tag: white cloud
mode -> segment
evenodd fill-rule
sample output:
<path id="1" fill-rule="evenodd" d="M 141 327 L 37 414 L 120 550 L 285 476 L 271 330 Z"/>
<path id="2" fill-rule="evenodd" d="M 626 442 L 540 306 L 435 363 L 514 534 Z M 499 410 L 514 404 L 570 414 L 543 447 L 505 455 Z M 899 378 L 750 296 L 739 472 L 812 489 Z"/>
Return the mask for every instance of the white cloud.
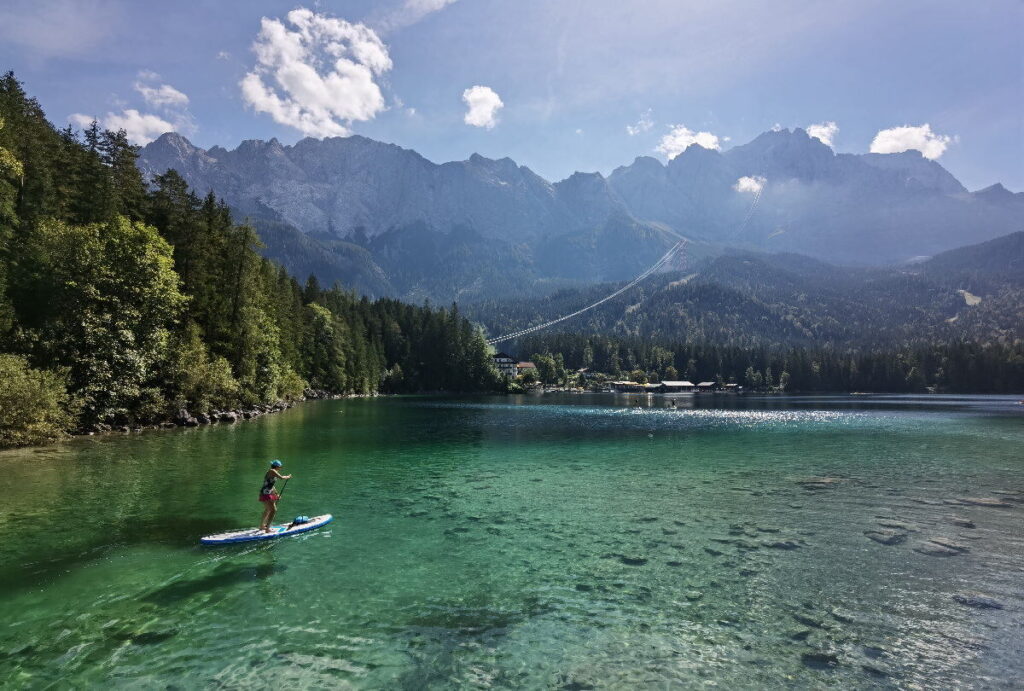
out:
<path id="1" fill-rule="evenodd" d="M 295 128 L 310 137 L 349 136 L 351 122 L 370 120 L 387 106 L 376 79 L 392 68 L 392 63 L 385 45 L 374 31 L 361 23 L 355 24 L 300 8 L 290 11 L 287 16 L 288 27 L 277 19 L 262 18 L 260 31 L 253 45 L 258 64 L 240 82 L 244 101 L 257 111 L 269 114 L 275 121 Z"/>
<path id="2" fill-rule="evenodd" d="M 497 113 L 504 105 L 498 94 L 489 87 L 477 85 L 463 91 L 462 99 L 466 104 L 468 109 L 464 117 L 464 122 L 469 125 L 491 129 L 497 124 Z"/>
<path id="3" fill-rule="evenodd" d="M 696 144 L 708 149 L 720 150 L 720 141 L 718 136 L 706 131 L 694 132 L 683 125 L 672 125 L 669 133 L 663 136 L 655 150 L 665 155 L 668 160 L 672 160 L 690 146 Z"/>
<path id="4" fill-rule="evenodd" d="M 416 23 L 428 15 L 441 10 L 454 3 L 458 0 L 406 0 L 399 8 L 384 16 L 379 23 L 381 29 L 385 31 L 403 28 Z"/>
<path id="5" fill-rule="evenodd" d="M 175 131 L 175 125 L 156 115 L 141 113 L 135 109 L 127 109 L 119 113 L 109 112 L 101 118 L 79 113 L 75 113 L 68 118 L 71 123 L 81 128 L 88 127 L 93 120 L 97 120 L 98 124 L 103 128 L 114 131 L 123 129 L 132 143 L 139 145 L 145 145 L 152 141 L 165 132 Z"/>
<path id="6" fill-rule="evenodd" d="M 140 93 L 148 105 L 159 108 L 170 108 L 187 106 L 189 99 L 187 95 L 168 84 L 162 84 L 156 87 L 148 85 L 142 82 L 136 82 L 134 85 L 135 90 Z"/>
<path id="7" fill-rule="evenodd" d="M 767 181 L 765 177 L 759 176 L 744 176 L 739 178 L 733 188 L 736 192 L 756 194 L 760 193 Z"/>
<path id="8" fill-rule="evenodd" d="M 231 56 L 230 52 L 224 50 L 220 50 L 216 55 L 216 59 L 221 60 L 230 60 Z"/>
<path id="9" fill-rule="evenodd" d="M 933 160 L 940 157 L 954 138 L 946 135 L 940 135 L 932 132 L 930 124 L 926 123 L 920 126 L 911 126 L 907 125 L 878 131 L 869 148 L 871 153 L 897 153 L 913 149 L 920 151 L 924 157 Z"/>
<path id="10" fill-rule="evenodd" d="M 626 130 L 629 135 L 632 136 L 648 131 L 653 127 L 654 123 L 651 117 L 652 109 L 648 109 L 642 113 L 635 125 L 627 125 Z"/>
<path id="11" fill-rule="evenodd" d="M 94 116 L 80 113 L 74 113 L 68 117 L 68 121 L 73 125 L 81 129 L 85 129 L 91 125 L 92 121 L 97 119 Z"/>
<path id="12" fill-rule="evenodd" d="M 817 138 L 823 143 L 830 147 L 833 147 L 834 139 L 839 130 L 838 125 L 833 121 L 813 124 L 808 126 L 806 130 L 808 135 L 813 138 Z"/>
<path id="13" fill-rule="evenodd" d="M 584 130 L 580 128 L 578 128 L 575 130 L 575 134 L 581 136 L 584 134 Z"/>

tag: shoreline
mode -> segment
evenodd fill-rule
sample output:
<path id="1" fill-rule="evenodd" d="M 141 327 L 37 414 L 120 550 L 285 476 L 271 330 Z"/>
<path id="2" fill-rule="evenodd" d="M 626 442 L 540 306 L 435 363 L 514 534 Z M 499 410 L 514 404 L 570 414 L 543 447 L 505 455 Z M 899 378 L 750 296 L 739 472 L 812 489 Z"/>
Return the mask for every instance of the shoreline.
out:
<path id="1" fill-rule="evenodd" d="M 149 431 L 178 429 L 220 425 L 233 425 L 238 423 L 257 419 L 263 416 L 287 411 L 297 404 L 313 401 L 380 397 L 380 393 L 366 394 L 333 394 L 329 392 L 310 390 L 303 397 L 292 400 L 280 400 L 272 402 L 226 409 L 216 409 L 193 415 L 183 407 L 174 418 L 141 424 L 125 425 L 110 425 L 100 422 L 91 428 L 69 433 L 69 439 L 75 439 L 97 436 L 139 434 Z M 26 448 L 39 448 L 61 443 L 57 441 L 50 444 Z"/>

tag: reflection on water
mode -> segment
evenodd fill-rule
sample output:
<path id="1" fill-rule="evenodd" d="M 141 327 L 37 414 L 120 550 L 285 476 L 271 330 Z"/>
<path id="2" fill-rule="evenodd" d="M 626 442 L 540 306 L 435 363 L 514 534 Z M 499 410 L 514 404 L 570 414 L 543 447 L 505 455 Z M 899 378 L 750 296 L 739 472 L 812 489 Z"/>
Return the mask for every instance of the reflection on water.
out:
<path id="1" fill-rule="evenodd" d="M 9 483 L 0 570 L 5 627 L 0 628 L 0 683 L 17 687 L 106 684 L 145 686 L 561 687 L 566 688 L 717 685 L 743 688 L 791 686 L 1012 686 L 1023 681 L 1020 633 L 1024 620 L 1024 460 L 1024 411 L 1013 399 L 993 397 L 678 397 L 676 410 L 658 396 L 548 395 L 462 399 L 410 398 L 313 403 L 242 425 L 76 441 L 57 448 L 1 453 Z M 256 524 L 261 509 L 255 499 L 266 460 L 279 456 L 295 476 L 281 505 L 282 516 L 333 512 L 339 520 L 323 530 L 271 543 L 206 550 L 195 545 L 201 534 Z"/>

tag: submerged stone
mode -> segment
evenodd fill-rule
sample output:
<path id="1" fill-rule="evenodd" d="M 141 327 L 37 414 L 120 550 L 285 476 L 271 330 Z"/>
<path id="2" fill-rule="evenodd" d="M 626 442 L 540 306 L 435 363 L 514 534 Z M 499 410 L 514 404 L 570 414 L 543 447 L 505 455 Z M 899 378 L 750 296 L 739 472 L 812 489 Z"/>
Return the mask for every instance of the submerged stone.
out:
<path id="1" fill-rule="evenodd" d="M 881 544 L 890 545 L 895 545 L 903 543 L 907 537 L 906 533 L 902 533 L 891 530 L 870 530 L 864 532 L 864 535 L 870 539 Z"/>
<path id="2" fill-rule="evenodd" d="M 960 593 L 953 595 L 953 600 L 965 606 L 980 609 L 993 609 L 1000 610 L 1004 609 L 1004 605 L 993 598 L 977 593 Z"/>
<path id="3" fill-rule="evenodd" d="M 794 550 L 803 546 L 801 543 L 795 540 L 781 540 L 777 541 L 765 541 L 761 543 L 764 546 L 770 548 L 786 550 Z"/>
<path id="4" fill-rule="evenodd" d="M 964 498 L 959 500 L 961 503 L 978 506 L 1002 508 L 1012 508 L 1012 504 L 1001 499 L 995 498 Z"/>
<path id="5" fill-rule="evenodd" d="M 905 522 L 894 520 L 881 520 L 877 524 L 885 528 L 910 532 L 917 532 L 919 527 Z"/>
<path id="6" fill-rule="evenodd" d="M 969 548 L 966 546 L 944 538 L 933 538 L 914 547 L 914 551 L 923 554 L 931 556 L 956 556 L 968 552 Z"/>
<path id="7" fill-rule="evenodd" d="M 823 651 L 814 651 L 812 652 L 806 652 L 801 655 L 801 660 L 804 665 L 814 669 L 825 670 L 830 670 L 836 667 L 839 663 L 838 656 L 834 653 Z"/>

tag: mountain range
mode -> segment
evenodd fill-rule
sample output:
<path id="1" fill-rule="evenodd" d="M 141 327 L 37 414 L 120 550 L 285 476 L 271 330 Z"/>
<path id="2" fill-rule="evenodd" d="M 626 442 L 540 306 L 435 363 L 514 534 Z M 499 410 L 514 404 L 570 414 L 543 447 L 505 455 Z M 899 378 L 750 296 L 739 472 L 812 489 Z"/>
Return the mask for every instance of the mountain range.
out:
<path id="1" fill-rule="evenodd" d="M 256 225 L 269 255 L 300 277 L 314 272 L 323 283 L 339 282 L 366 294 L 462 302 L 507 296 L 543 295 L 563 287 L 624 280 L 644 270 L 682 237 L 689 241 L 675 268 L 684 268 L 730 249 L 795 253 L 842 265 L 889 265 L 989 239 L 1024 228 L 1024 193 L 1013 193 L 999 185 L 970 193 L 945 168 L 913 151 L 895 154 L 839 154 L 801 129 L 768 131 L 748 143 L 722 152 L 693 145 L 667 163 L 645 156 L 609 174 L 577 173 L 554 184 L 508 158 L 493 160 L 474 154 L 469 160 L 436 164 L 411 150 L 361 137 L 304 139 L 289 147 L 277 141 L 246 140 L 232 151 L 216 146 L 204 151 L 177 133 L 165 134 L 142 149 L 137 163 L 147 177 L 175 168 L 199 194 L 211 190 Z"/>

